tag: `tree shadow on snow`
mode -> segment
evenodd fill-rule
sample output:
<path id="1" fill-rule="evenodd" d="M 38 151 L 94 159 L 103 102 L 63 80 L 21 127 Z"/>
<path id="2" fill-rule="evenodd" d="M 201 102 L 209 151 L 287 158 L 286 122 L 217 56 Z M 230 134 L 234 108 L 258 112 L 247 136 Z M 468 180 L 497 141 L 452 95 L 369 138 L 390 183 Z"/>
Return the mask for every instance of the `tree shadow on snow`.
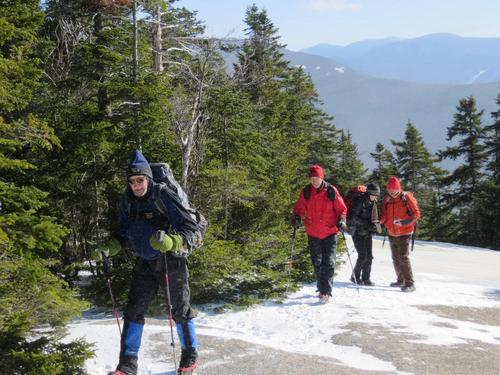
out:
<path id="1" fill-rule="evenodd" d="M 381 291 L 388 292 L 386 291 L 393 292 L 401 292 L 400 288 L 390 287 L 389 285 L 377 284 L 376 282 L 374 286 L 357 285 L 349 281 L 347 282 L 339 281 L 334 282 L 334 287 L 333 294 L 336 288 L 340 288 L 353 289 L 359 288 L 360 292 L 365 291 Z"/>

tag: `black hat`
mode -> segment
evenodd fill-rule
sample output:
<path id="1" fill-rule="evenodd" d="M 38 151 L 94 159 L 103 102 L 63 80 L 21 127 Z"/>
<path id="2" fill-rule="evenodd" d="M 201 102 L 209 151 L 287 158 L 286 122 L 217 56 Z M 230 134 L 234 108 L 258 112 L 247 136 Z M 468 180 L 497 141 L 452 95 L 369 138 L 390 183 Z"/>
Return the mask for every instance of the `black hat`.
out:
<path id="1" fill-rule="evenodd" d="M 371 183 L 366 184 L 367 192 L 369 195 L 380 196 L 380 189 L 378 185 L 379 184 Z"/>
<path id="2" fill-rule="evenodd" d="M 132 154 L 130 160 L 127 170 L 127 178 L 131 176 L 138 175 L 144 175 L 152 179 L 152 171 L 150 166 L 147 160 L 141 152 L 136 149 Z"/>

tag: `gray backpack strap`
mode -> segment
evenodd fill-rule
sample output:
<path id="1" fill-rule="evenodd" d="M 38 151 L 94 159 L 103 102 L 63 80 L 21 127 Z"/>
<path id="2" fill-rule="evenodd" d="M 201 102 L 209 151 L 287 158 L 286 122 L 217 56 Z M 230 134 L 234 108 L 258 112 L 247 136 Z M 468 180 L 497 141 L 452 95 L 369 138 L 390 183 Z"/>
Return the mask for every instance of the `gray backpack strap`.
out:
<path id="1" fill-rule="evenodd" d="M 157 209 L 164 217 L 168 219 L 167 209 L 165 205 L 160 196 L 161 194 L 162 185 L 160 184 L 154 184 L 153 187 L 152 198 L 153 196 L 153 201 Z"/>

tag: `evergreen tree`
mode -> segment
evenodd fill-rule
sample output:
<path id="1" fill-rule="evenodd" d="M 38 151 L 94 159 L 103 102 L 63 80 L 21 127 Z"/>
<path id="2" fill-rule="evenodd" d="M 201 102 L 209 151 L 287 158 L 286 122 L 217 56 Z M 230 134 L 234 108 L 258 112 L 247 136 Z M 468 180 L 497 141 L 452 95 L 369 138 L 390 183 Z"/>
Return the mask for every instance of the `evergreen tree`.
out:
<path id="1" fill-rule="evenodd" d="M 382 190 L 384 189 L 388 178 L 391 176 L 397 176 L 397 167 L 395 159 L 391 151 L 385 148 L 382 143 L 378 142 L 376 145 L 374 153 L 370 153 L 371 157 L 375 160 L 376 165 L 372 172 L 369 176 L 368 180 L 378 184 Z"/>
<path id="2" fill-rule="evenodd" d="M 241 85 L 249 93 L 254 102 L 260 106 L 265 106 L 265 89 L 270 84 L 276 85 L 281 79 L 285 78 L 288 67 L 288 63 L 283 56 L 282 49 L 286 46 L 279 42 L 278 30 L 269 18 L 265 9 L 260 11 L 257 6 L 254 4 L 246 9 L 245 23 L 247 24 L 246 32 L 247 38 L 244 42 L 238 57 L 239 63 L 234 65 L 235 71 L 235 76 Z"/>
<path id="3" fill-rule="evenodd" d="M 312 125 L 320 115 L 316 107 L 318 98 L 310 79 L 301 69 L 289 67 L 281 51 L 284 46 L 280 44 L 276 29 L 264 10 L 260 10 L 254 5 L 247 9 L 245 22 L 248 26 L 246 30 L 247 37 L 242 45 L 235 68 L 235 78 L 237 83 L 249 96 L 257 112 L 254 128 L 260 135 L 262 141 L 254 151 L 266 162 L 260 172 L 262 192 L 256 196 L 257 201 L 255 207 L 260 216 L 260 220 L 254 221 L 257 225 L 271 228 L 278 224 L 277 219 L 284 220 L 292 203 L 292 191 L 297 189 L 297 170 L 303 165 L 308 145 L 312 140 L 311 133 Z"/>
<path id="4" fill-rule="evenodd" d="M 441 159 L 460 159 L 462 164 L 447 176 L 443 178 L 443 185 L 446 189 L 442 196 L 449 210 L 457 211 L 458 219 L 461 224 L 460 230 L 456 234 L 458 240 L 470 244 L 480 244 L 482 240 L 482 234 L 480 226 L 480 201 L 478 197 L 484 174 L 483 167 L 486 160 L 485 148 L 483 141 L 485 134 L 485 130 L 482 125 L 481 118 L 483 111 L 478 111 L 476 107 L 476 100 L 472 97 L 460 99 L 454 118 L 453 125 L 448 128 L 448 142 L 458 137 L 458 144 L 439 152 Z"/>
<path id="5" fill-rule="evenodd" d="M 349 131 L 346 133 L 342 130 L 341 130 L 338 144 L 336 148 L 337 159 L 333 167 L 333 172 L 332 172 L 334 184 L 339 188 L 340 192 L 347 192 L 350 187 L 361 184 L 364 179 L 364 175 L 366 171 L 362 162 L 359 158 L 359 155 L 357 147 L 352 141 L 352 137 Z"/>
<path id="6" fill-rule="evenodd" d="M 439 178 L 443 176 L 444 171 L 436 166 L 437 158 L 428 151 L 425 145 L 422 137 L 416 127 L 409 121 L 406 126 L 405 137 L 404 141 L 400 142 L 392 140 L 392 144 L 395 146 L 396 162 L 398 169 L 398 174 L 401 178 L 404 186 L 413 192 L 418 201 L 422 213 L 422 217 L 419 224 L 419 236 L 425 238 L 434 233 L 433 228 L 436 224 L 436 212 L 439 208 L 438 203 L 439 186 L 438 185 Z M 441 215 L 445 215 L 444 211 Z"/>
<path id="7" fill-rule="evenodd" d="M 51 272 L 57 253 L 61 247 L 67 230 L 44 212 L 47 206 L 47 194 L 29 183 L 28 173 L 36 169 L 35 165 L 18 156 L 30 152 L 60 145 L 52 130 L 44 120 L 34 114 L 30 107 L 43 72 L 40 68 L 40 60 L 33 53 L 41 42 L 38 32 L 44 18 L 38 7 L 38 1 L 12 0 L 0 4 L 0 85 L 2 92 L 0 99 L 0 190 L 1 211 L 0 220 L 0 341 L 0 373 L 5 374 L 26 374 L 43 369 L 44 373 L 59 374 L 82 373 L 84 360 L 90 356 L 89 345 L 79 341 L 66 344 L 60 343 L 58 330 L 71 318 L 80 313 L 84 305 L 77 300 L 75 294 L 64 281 Z M 42 325 L 46 327 L 42 336 L 35 335 L 35 330 Z"/>
<path id="8" fill-rule="evenodd" d="M 259 155 L 254 152 L 261 140 L 260 134 L 256 132 L 252 126 L 255 117 L 253 107 L 247 95 L 229 82 L 225 85 L 211 90 L 208 105 L 211 109 L 211 116 L 208 129 L 205 160 L 200 176 L 195 182 L 198 190 L 204 194 L 201 200 L 205 203 L 203 209 L 211 213 L 211 227 L 220 225 L 218 237 L 227 240 L 234 240 L 240 237 L 248 224 L 242 221 L 247 219 L 242 213 L 246 207 L 253 208 L 253 198 L 258 192 L 258 171 L 264 162 Z"/>
<path id="9" fill-rule="evenodd" d="M 500 109 L 491 114 L 494 123 L 485 127 L 486 134 L 485 151 L 489 158 L 489 162 L 487 166 L 488 176 L 488 180 L 485 184 L 485 188 L 483 194 L 482 204 L 483 208 L 482 215 L 482 226 L 484 234 L 487 238 L 485 240 L 487 245 L 500 250 L 500 233 L 497 228 L 500 226 Z M 496 102 L 500 108 L 500 95 L 498 95 Z"/>
<path id="10" fill-rule="evenodd" d="M 390 142 L 395 146 L 396 162 L 398 169 L 398 174 L 408 188 L 415 192 L 421 189 L 425 189 L 429 185 L 435 169 L 434 164 L 437 161 L 427 149 L 425 145 L 422 137 L 416 127 L 409 121 L 407 122 L 404 141 L 400 142 L 393 140 Z"/>
<path id="11" fill-rule="evenodd" d="M 133 10 L 128 2 L 114 3 L 103 1 L 85 1 L 68 7 L 66 2 L 50 1 L 47 5 L 46 33 L 52 42 L 46 65 L 47 76 L 51 79 L 49 88 L 43 97 L 48 98 L 39 105 L 41 111 L 46 111 L 63 146 L 62 150 L 53 150 L 45 155 L 39 174 L 39 180 L 55 199 L 51 205 L 53 212 L 73 231 L 62 255 L 66 269 L 61 271 L 74 278 L 83 260 L 89 259 L 91 248 L 110 231 L 115 220 L 117 201 L 123 188 L 123 168 L 132 149 L 136 148 L 170 150 L 171 156 L 176 147 L 172 137 L 158 138 L 157 133 L 172 134 L 169 123 L 163 118 L 167 104 L 165 83 L 166 78 L 153 72 L 152 56 L 149 46 L 150 34 L 138 23 L 137 51 L 135 45 L 134 25 L 130 21 Z M 67 30 L 63 36 L 59 34 L 60 30 Z"/>

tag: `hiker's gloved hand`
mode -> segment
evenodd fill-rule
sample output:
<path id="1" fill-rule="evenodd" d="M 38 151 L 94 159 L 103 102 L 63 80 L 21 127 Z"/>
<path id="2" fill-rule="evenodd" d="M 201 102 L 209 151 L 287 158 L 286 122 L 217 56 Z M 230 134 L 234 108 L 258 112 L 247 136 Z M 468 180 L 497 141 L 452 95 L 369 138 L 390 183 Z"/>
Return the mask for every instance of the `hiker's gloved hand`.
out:
<path id="1" fill-rule="evenodd" d="M 120 242 L 116 239 L 111 239 L 99 242 L 96 247 L 92 251 L 91 258 L 96 261 L 102 261 L 103 256 L 108 257 L 117 255 L 121 250 L 121 246 Z"/>
<path id="2" fill-rule="evenodd" d="M 402 226 L 410 224 L 414 221 L 413 220 L 412 218 L 408 219 L 404 219 L 406 220 L 400 219 L 398 219 L 393 221 L 394 225 L 398 226 Z"/>
<path id="3" fill-rule="evenodd" d="M 346 223 L 342 217 L 341 216 L 338 220 L 337 225 L 338 229 L 343 232 L 346 232 L 348 228 Z"/>
<path id="4" fill-rule="evenodd" d="M 155 234 L 150 237 L 149 242 L 152 248 L 161 252 L 173 251 L 177 251 L 181 250 L 183 244 L 183 240 L 181 236 L 176 234 L 167 235 L 164 231 L 159 230 Z"/>
<path id="5" fill-rule="evenodd" d="M 299 229 L 301 225 L 301 219 L 299 215 L 293 214 L 291 220 L 291 226 L 296 229 Z"/>

